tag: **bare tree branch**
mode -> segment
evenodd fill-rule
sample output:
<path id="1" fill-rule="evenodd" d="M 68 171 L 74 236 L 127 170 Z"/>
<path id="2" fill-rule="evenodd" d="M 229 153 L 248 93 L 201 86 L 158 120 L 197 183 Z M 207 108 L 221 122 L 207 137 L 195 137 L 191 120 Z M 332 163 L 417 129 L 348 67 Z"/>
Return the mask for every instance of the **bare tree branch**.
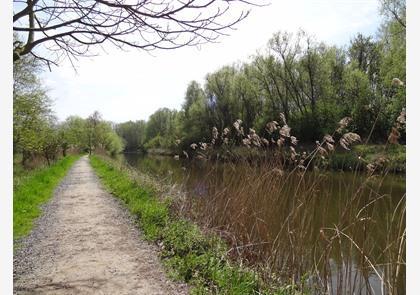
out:
<path id="1" fill-rule="evenodd" d="M 406 26 L 406 22 L 405 20 L 406 12 L 406 1 L 404 0 L 382 0 L 381 3 L 382 7 L 381 8 L 382 13 L 388 16 L 394 18 L 405 30 Z"/>
<path id="2" fill-rule="evenodd" d="M 78 0 L 27 0 L 24 8 L 14 14 L 14 31 L 22 34 L 27 34 L 27 41 L 15 43 L 13 54 L 14 61 L 27 54 L 31 54 L 45 62 L 49 65 L 58 63 L 62 57 L 67 57 L 71 60 L 90 54 L 91 47 L 97 47 L 106 42 L 110 43 L 119 48 L 132 47 L 145 50 L 164 49 L 173 49 L 185 46 L 193 46 L 208 42 L 216 42 L 219 36 L 227 34 L 226 30 L 233 29 L 236 24 L 246 18 L 250 14 L 246 7 L 266 5 L 265 0 L 255 0 L 251 1 L 239 0 Z M 42 56 L 33 53 L 34 48 L 41 44 L 45 46 L 50 55 Z M 26 2 L 19 0 L 14 0 L 14 4 L 19 8 Z M 239 11 L 233 11 L 233 7 L 238 7 Z"/>

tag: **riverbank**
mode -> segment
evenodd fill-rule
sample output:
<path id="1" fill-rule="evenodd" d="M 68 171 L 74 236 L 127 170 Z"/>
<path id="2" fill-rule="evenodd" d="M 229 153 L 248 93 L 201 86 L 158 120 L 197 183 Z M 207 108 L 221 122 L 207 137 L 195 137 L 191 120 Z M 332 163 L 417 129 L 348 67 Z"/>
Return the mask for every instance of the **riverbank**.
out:
<path id="1" fill-rule="evenodd" d="M 174 214 L 171 210 L 171 201 L 170 197 L 161 200 L 157 198 L 155 191 L 149 186 L 144 186 L 136 181 L 130 170 L 110 160 L 97 156 L 91 156 L 91 164 L 109 191 L 114 195 L 122 199 L 129 209 L 138 219 L 141 228 L 147 239 L 154 242 L 160 246 L 162 259 L 172 277 L 186 282 L 195 288 L 191 292 L 199 295 L 205 293 L 220 294 L 286 294 L 298 294 L 296 287 L 292 285 L 282 288 L 273 283 L 263 279 L 259 273 L 228 257 L 228 246 L 221 238 L 211 233 L 204 233 L 198 226 L 187 220 Z"/>
<path id="2" fill-rule="evenodd" d="M 173 156 L 177 153 L 174 151 L 169 149 L 161 148 L 151 148 L 146 150 L 146 153 L 152 155 L 170 156 Z"/>
<path id="3" fill-rule="evenodd" d="M 406 173 L 406 149 L 405 145 L 358 145 L 353 147 L 351 151 L 344 151 L 333 153 L 330 159 L 330 167 L 334 170 L 352 171 L 357 168 L 364 171 L 369 163 L 376 163 L 380 162 L 382 164 L 381 169 L 391 173 Z"/>
<path id="4" fill-rule="evenodd" d="M 23 169 L 19 166 L 14 166 L 13 193 L 14 191 L 13 202 L 13 233 L 15 241 L 20 238 L 28 234 L 31 230 L 33 226 L 33 222 L 41 213 L 40 206 L 51 198 L 56 187 L 61 180 L 66 174 L 69 169 L 80 156 L 72 155 L 63 158 L 54 163 L 50 166 L 43 167 L 28 171 Z"/>
<path id="5" fill-rule="evenodd" d="M 340 147 L 326 157 L 326 168 L 332 171 L 366 171 L 368 164 L 381 162 L 380 170 L 385 170 L 391 173 L 405 173 L 406 169 L 406 150 L 405 145 L 394 144 L 394 145 L 379 144 L 363 145 L 354 145 L 350 150 L 345 150 Z M 238 146 L 236 147 L 222 147 L 214 149 L 209 149 L 205 151 L 191 151 L 187 152 L 189 158 L 194 158 L 197 153 L 200 159 L 204 158 L 215 161 L 230 162 L 247 161 L 258 162 L 277 160 L 284 156 L 284 153 L 278 153 L 274 150 L 270 149 L 257 149 Z M 186 157 L 186 153 L 173 151 L 166 149 L 152 149 L 147 151 L 148 154 L 153 155 L 171 156 L 176 155 L 180 157 Z M 295 148 L 297 153 L 305 153 L 309 155 L 316 147 L 313 145 L 307 145 L 303 144 Z M 307 168 L 312 169 L 312 164 Z"/>
<path id="6" fill-rule="evenodd" d="M 391 173 L 370 173 L 345 171 L 327 171 L 321 165 L 319 170 L 308 171 L 284 169 L 269 161 L 258 163 L 245 161 L 227 162 L 191 160 L 168 157 L 126 155 L 117 159 L 117 166 L 127 163 L 133 177 L 140 178 L 138 183 L 143 184 L 145 177 L 154 180 L 158 189 L 158 196 L 172 196 L 174 212 L 191 220 L 206 232 L 213 231 L 227 242 L 230 254 L 245 264 L 261 271 L 262 275 L 275 273 L 279 282 L 287 285 L 292 277 L 297 285 L 310 289 L 309 293 L 326 292 L 333 289 L 340 293 L 350 289 L 364 292 L 365 284 L 372 284 L 374 293 L 380 293 L 381 287 L 387 290 L 404 288 L 404 277 L 395 278 L 395 269 L 402 269 L 404 262 L 400 258 L 400 248 L 391 242 L 397 240 L 405 241 L 404 232 L 405 176 Z M 356 274 L 360 280 L 348 282 L 338 285 L 334 283 L 351 273 Z M 385 263 L 390 266 L 381 278 L 372 274 Z M 344 265 L 339 270 L 335 265 Z"/>

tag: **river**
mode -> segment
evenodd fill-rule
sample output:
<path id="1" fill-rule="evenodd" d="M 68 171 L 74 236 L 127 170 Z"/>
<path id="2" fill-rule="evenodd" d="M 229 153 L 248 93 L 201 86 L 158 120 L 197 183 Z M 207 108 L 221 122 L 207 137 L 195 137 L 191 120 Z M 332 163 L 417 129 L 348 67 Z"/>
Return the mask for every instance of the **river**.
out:
<path id="1" fill-rule="evenodd" d="M 231 250 L 251 263 L 257 263 L 268 266 L 287 278 L 320 286 L 320 292 L 326 291 L 330 294 L 405 294 L 405 175 L 370 176 L 362 173 L 342 172 L 325 172 L 285 173 L 275 168 L 265 169 L 247 164 L 230 164 L 199 161 L 176 160 L 171 157 L 128 154 L 123 157 L 128 164 L 141 172 L 158 178 L 166 183 L 178 185 L 187 197 L 187 210 L 190 217 L 203 224 L 220 231 L 233 246 Z"/>

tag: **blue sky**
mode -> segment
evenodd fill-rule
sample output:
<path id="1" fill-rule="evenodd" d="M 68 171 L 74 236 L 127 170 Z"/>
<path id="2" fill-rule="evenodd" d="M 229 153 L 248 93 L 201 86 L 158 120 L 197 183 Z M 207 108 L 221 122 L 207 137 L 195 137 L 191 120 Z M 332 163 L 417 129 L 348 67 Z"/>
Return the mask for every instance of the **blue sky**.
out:
<path id="1" fill-rule="evenodd" d="M 345 45 L 359 32 L 374 36 L 381 22 L 378 0 L 271 0 L 271 6 L 252 9 L 249 17 L 237 25 L 235 30 L 229 36 L 221 38 L 217 44 L 205 44 L 199 48 L 191 47 L 168 51 L 155 51 L 151 54 L 136 50 L 121 52 L 111 47 L 105 48 L 107 52 L 93 58 L 82 58 L 76 63 L 77 73 L 67 62 L 43 74 L 43 79 L 54 102 L 53 108 L 61 121 L 70 115 L 77 115 L 85 117 L 97 110 L 108 120 L 119 122 L 131 120 L 146 119 L 159 108 L 164 107 L 180 109 L 187 85 L 192 79 L 203 83 L 205 75 L 224 65 L 246 60 L 258 50 L 263 50 L 272 34 L 278 31 L 295 32 L 301 28 L 313 35 L 320 41 L 341 46 Z"/>

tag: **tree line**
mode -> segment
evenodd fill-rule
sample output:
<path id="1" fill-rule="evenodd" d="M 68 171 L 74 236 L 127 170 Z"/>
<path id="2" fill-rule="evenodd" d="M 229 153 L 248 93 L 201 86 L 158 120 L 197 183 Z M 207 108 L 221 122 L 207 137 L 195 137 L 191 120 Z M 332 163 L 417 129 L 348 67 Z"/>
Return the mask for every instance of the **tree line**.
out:
<path id="1" fill-rule="evenodd" d="M 396 119 L 405 107 L 405 85 L 406 69 L 405 1 L 382 1 L 383 22 L 375 38 L 358 33 L 345 47 L 329 46 L 303 31 L 295 33 L 281 32 L 275 33 L 268 42 L 265 52 L 255 54 L 248 62 L 225 66 L 214 72 L 207 75 L 203 86 L 194 80 L 188 85 L 181 110 L 159 109 L 146 121 L 127 122 L 116 125 L 116 131 L 126 142 L 126 151 L 134 151 L 155 148 L 174 149 L 178 140 L 184 149 L 194 143 L 211 141 L 213 127 L 220 131 L 231 126 L 237 119 L 241 120 L 245 133 L 252 129 L 263 135 L 267 133 L 266 126 L 267 122 L 279 120 L 279 114 L 283 113 L 295 136 L 302 142 L 313 143 L 337 128 L 337 122 L 344 117 L 352 117 L 348 129 L 360 135 L 365 142 L 382 143 L 386 141 Z M 404 143 L 405 135 L 404 129 L 400 137 Z"/>
<path id="2" fill-rule="evenodd" d="M 62 122 L 58 121 L 51 109 L 51 101 L 38 76 L 44 68 L 42 59 L 30 54 L 20 56 L 14 63 L 13 119 L 14 123 L 13 137 L 14 153 L 21 156 L 23 165 L 35 157 L 43 157 L 48 163 L 58 156 L 73 150 L 89 152 L 100 149 L 115 155 L 121 151 L 138 151 L 152 149 L 184 149 L 195 143 L 212 141 L 214 128 L 220 132 L 240 120 L 245 133 L 255 132 L 263 136 L 267 133 L 267 122 L 279 120 L 280 114 L 284 114 L 284 118 L 293 129 L 293 134 L 302 142 L 314 142 L 336 128 L 336 122 L 345 117 L 353 118 L 348 128 L 361 136 L 363 140 L 378 143 L 386 141 L 396 119 L 405 107 L 405 60 L 405 0 L 383 0 L 381 10 L 384 18 L 376 38 L 359 34 L 353 38 L 348 46 L 341 47 L 326 45 L 303 31 L 295 33 L 278 32 L 270 39 L 264 52 L 257 53 L 247 62 L 225 66 L 207 75 L 203 86 L 196 81 L 189 82 L 181 110 L 159 109 L 146 121 L 140 120 L 114 124 L 105 120 L 96 112 L 87 118 L 72 116 Z M 19 36 L 15 34 L 13 43 L 20 44 Z M 405 133 L 402 129 L 400 142 L 405 140 Z"/>
<path id="3" fill-rule="evenodd" d="M 69 117 L 63 122 L 59 122 L 51 110 L 51 101 L 37 76 L 44 66 L 59 65 L 63 59 L 68 59 L 73 64 L 78 58 L 93 55 L 103 44 L 112 45 L 120 49 L 128 47 L 140 49 L 147 51 L 158 49 L 174 49 L 185 46 L 194 46 L 208 42 L 214 42 L 248 16 L 250 7 L 265 5 L 264 1 L 255 2 L 239 0 L 227 1 L 177 1 L 167 0 L 158 2 L 149 0 L 125 1 L 120 2 L 94 1 L 86 2 L 29 0 L 25 2 L 14 0 L 13 29 L 14 33 L 13 44 L 14 77 L 13 110 L 14 134 L 13 139 L 14 155 L 21 156 L 23 165 L 33 158 L 43 156 L 49 164 L 61 152 L 64 156 L 69 149 L 90 152 L 97 149 L 106 150 L 113 154 L 118 153 L 124 147 L 121 138 L 116 135 L 113 124 L 102 119 L 97 111 L 86 119 L 75 116 Z M 37 51 L 37 47 L 43 47 L 43 51 Z"/>
<path id="4" fill-rule="evenodd" d="M 64 156 L 70 151 L 77 152 L 90 152 L 100 150 L 115 154 L 121 152 L 123 148 L 123 143 L 120 137 L 116 134 L 113 124 L 103 119 L 99 113 L 95 112 L 86 119 L 76 116 L 70 116 L 64 122 L 59 122 L 51 108 L 51 100 L 38 77 L 43 68 L 39 60 L 30 56 L 25 56 L 14 63 L 13 84 L 13 147 L 15 157 L 20 157 L 22 165 L 27 166 L 33 159 L 41 157 L 49 164 L 57 158 L 60 154 Z"/>

